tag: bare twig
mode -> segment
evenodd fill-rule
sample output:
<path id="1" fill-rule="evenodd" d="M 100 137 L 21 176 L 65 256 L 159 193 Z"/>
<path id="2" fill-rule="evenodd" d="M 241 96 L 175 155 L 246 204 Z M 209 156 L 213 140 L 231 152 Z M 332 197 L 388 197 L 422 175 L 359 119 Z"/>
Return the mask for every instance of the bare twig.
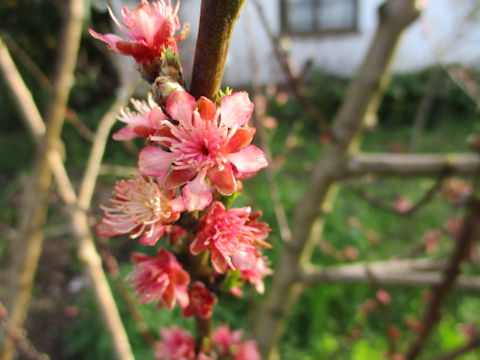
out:
<path id="1" fill-rule="evenodd" d="M 265 117 L 266 109 L 266 105 L 264 100 L 260 93 L 260 85 L 258 73 L 258 67 L 255 55 L 255 51 L 253 35 L 248 11 L 245 11 L 246 19 L 245 17 L 246 31 L 248 40 L 249 58 L 250 56 L 253 90 L 253 95 L 255 106 L 255 111 L 253 115 L 253 119 L 256 129 L 256 133 L 260 141 L 260 146 L 266 155 L 267 160 L 269 164 L 273 164 L 271 149 L 269 145 L 262 119 Z M 291 242 L 291 233 L 284 207 L 282 204 L 280 191 L 275 179 L 275 171 L 272 165 L 264 169 L 269 186 L 269 190 L 276 218 L 280 232 L 280 236 L 283 242 Z"/>
<path id="2" fill-rule="evenodd" d="M 480 232 L 480 201 L 472 200 L 469 211 L 464 221 L 461 232 L 457 238 L 455 248 L 452 254 L 447 267 L 444 271 L 441 282 L 434 288 L 433 297 L 425 313 L 421 322 L 422 326 L 418 335 L 417 339 L 413 342 L 406 355 L 406 360 L 413 360 L 420 354 L 431 332 L 437 324 L 441 316 L 441 308 L 454 285 L 456 280 L 460 273 L 460 265 L 467 257 L 474 241 Z"/>
<path id="3" fill-rule="evenodd" d="M 61 157 L 56 149 L 49 151 L 47 156 L 49 165 L 53 172 L 56 182 L 58 191 L 61 197 L 68 207 L 74 232 L 79 244 L 79 256 L 89 273 L 92 281 L 95 293 L 99 302 L 100 306 L 107 328 L 110 332 L 115 351 L 118 359 L 127 360 L 133 359 L 133 357 L 125 330 L 121 322 L 117 308 L 101 265 L 101 260 L 95 249 L 91 235 L 87 216 L 85 212 L 78 207 L 75 191 L 65 170 Z M 16 87 L 11 87 L 12 92 L 21 108 L 23 104 L 30 107 L 31 112 L 21 112 L 28 122 L 36 118 L 42 120 L 33 101 L 29 102 L 31 95 L 22 80 L 18 73 L 15 74 L 20 81 L 16 83 Z M 24 93 L 30 96 L 23 96 Z"/>
<path id="4" fill-rule="evenodd" d="M 354 185 L 348 184 L 344 182 L 342 185 L 351 191 L 356 195 L 367 202 L 373 206 L 385 211 L 392 213 L 396 215 L 405 216 L 412 216 L 432 200 L 434 196 L 441 188 L 443 181 L 447 175 L 447 171 L 442 172 L 436 180 L 432 185 L 408 210 L 404 211 L 400 211 L 393 206 L 385 202 L 381 199 L 372 195 L 368 194 L 363 188 Z"/>
<path id="5" fill-rule="evenodd" d="M 300 76 L 295 74 L 290 64 L 289 56 L 282 48 L 279 40 L 272 30 L 264 13 L 263 9 L 258 0 L 253 0 L 253 2 L 256 7 L 260 20 L 265 31 L 270 40 L 275 56 L 279 63 L 287 79 L 289 87 L 293 92 L 296 98 L 305 109 L 312 120 L 318 123 L 322 131 L 325 133 L 329 133 L 329 127 L 326 121 L 317 109 L 305 95 Z M 294 126 L 293 129 L 298 128 Z"/>
<path id="6" fill-rule="evenodd" d="M 15 41 L 15 40 L 5 33 L 0 34 L 14 55 L 22 64 L 33 76 L 42 88 L 51 91 L 52 89 L 52 85 L 49 79 L 37 65 L 19 45 Z"/>
<path id="7" fill-rule="evenodd" d="M 29 303 L 35 275 L 43 243 L 43 233 L 42 228 L 45 223 L 48 206 L 48 195 L 50 190 L 52 174 L 48 158 L 48 153 L 58 150 L 60 134 L 62 129 L 68 96 L 72 85 L 72 78 L 76 63 L 82 28 L 84 5 L 82 0 L 70 0 L 67 5 L 67 14 L 65 18 L 58 56 L 56 72 L 52 96 L 45 117 L 47 125 L 44 142 L 35 165 L 35 171 L 24 208 L 22 212 L 20 228 L 20 241 L 26 241 L 21 247 L 25 250 L 23 254 L 18 254 L 19 260 L 13 264 L 20 267 L 17 271 L 16 281 L 11 283 L 11 287 L 8 298 L 8 305 L 11 309 L 11 321 L 17 327 L 21 327 L 24 321 Z M 2 354 L 2 360 L 12 359 L 14 347 L 11 339 L 6 338 Z"/>
<path id="8" fill-rule="evenodd" d="M 36 360 L 49 360 L 49 356 L 45 354 L 39 352 L 31 343 L 27 337 L 26 331 L 23 329 L 19 329 L 8 319 L 8 315 L 7 310 L 4 305 L 0 301 L 0 326 L 4 329 L 6 333 L 13 341 L 19 350 L 20 349 L 29 359 Z"/>
<path id="9" fill-rule="evenodd" d="M 449 174 L 464 175 L 472 175 L 478 172 L 480 168 L 480 159 L 475 153 L 455 154 L 416 154 L 362 153 L 353 156 L 348 160 L 346 165 L 347 169 L 344 176 L 350 176 L 370 174 L 374 174 L 378 176 L 398 176 L 411 177 L 418 176 L 435 177 L 447 170 Z"/>
<path id="10" fill-rule="evenodd" d="M 146 324 L 141 312 L 138 310 L 135 298 L 132 295 L 125 283 L 120 273 L 117 261 L 110 250 L 107 243 L 104 243 L 100 250 L 102 258 L 111 277 L 115 282 L 120 293 L 127 306 L 129 313 L 135 324 L 138 332 L 143 338 L 148 346 L 152 349 L 155 347 L 156 343 L 155 337 Z"/>
<path id="11" fill-rule="evenodd" d="M 37 145 L 41 144 L 45 131 L 45 125 L 42 118 L 38 112 L 31 93 L 26 87 L 11 57 L 6 46 L 0 36 L 0 70 L 2 75 L 10 89 L 14 89 L 13 99 L 15 100 L 18 110 L 21 112 L 22 118 L 25 122 Z"/>
<path id="12" fill-rule="evenodd" d="M 437 356 L 429 360 L 452 360 L 471 351 L 480 347 L 480 336 L 477 335 L 466 344 L 460 347 L 445 354 Z"/>

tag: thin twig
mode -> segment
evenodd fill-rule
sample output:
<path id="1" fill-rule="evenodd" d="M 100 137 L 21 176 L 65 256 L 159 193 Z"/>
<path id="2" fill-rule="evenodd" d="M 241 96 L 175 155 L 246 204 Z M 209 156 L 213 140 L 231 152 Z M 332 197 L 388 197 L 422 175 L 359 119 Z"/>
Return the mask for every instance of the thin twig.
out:
<path id="1" fill-rule="evenodd" d="M 437 356 L 429 360 L 451 360 L 455 359 L 460 356 L 465 354 L 480 347 L 480 336 L 477 335 L 466 344 L 460 347 L 445 354 Z"/>
<path id="2" fill-rule="evenodd" d="M 35 169 L 28 192 L 27 201 L 22 212 L 20 228 L 20 240 L 24 243 L 19 244 L 24 251 L 16 254 L 18 260 L 12 270 L 17 272 L 15 279 L 16 283 L 12 282 L 8 298 L 12 323 L 17 327 L 21 327 L 25 319 L 31 296 L 34 279 L 42 249 L 44 237 L 42 229 L 45 223 L 48 206 L 48 197 L 52 180 L 52 173 L 48 158 L 48 154 L 53 151 L 58 151 L 68 97 L 73 84 L 72 80 L 77 58 L 80 41 L 84 15 L 84 5 L 82 0 L 70 0 L 66 5 L 66 15 L 64 19 L 57 60 L 56 74 L 51 99 L 48 105 L 45 117 L 47 126 L 44 141 L 35 163 Z M 14 351 L 12 339 L 6 338 L 2 354 L 2 360 L 8 360 L 12 358 Z"/>
<path id="3" fill-rule="evenodd" d="M 48 355 L 40 352 L 34 347 L 27 337 L 25 329 L 19 329 L 9 320 L 7 310 L 0 300 L 0 326 L 4 329 L 6 333 L 13 341 L 18 349 L 22 351 L 29 359 L 34 360 L 48 360 L 50 359 Z"/>
<path id="4" fill-rule="evenodd" d="M 455 248 L 452 254 L 448 265 L 444 271 L 441 282 L 434 288 L 433 297 L 425 313 L 421 322 L 422 326 L 418 336 L 407 351 L 406 360 L 413 360 L 420 354 L 431 332 L 440 320 L 441 314 L 441 308 L 448 296 L 455 283 L 456 278 L 460 275 L 460 265 L 468 256 L 473 243 L 480 232 L 480 201 L 472 200 L 469 206 L 469 212 L 464 220 L 461 232 L 457 238 Z"/>
<path id="5" fill-rule="evenodd" d="M 266 109 L 266 105 L 264 101 L 257 101 L 261 99 L 259 78 L 257 61 L 256 60 L 253 34 L 248 10 L 245 13 L 245 20 L 249 54 L 252 72 L 253 96 L 255 107 L 255 111 L 253 115 L 253 119 L 256 129 L 256 133 L 260 141 L 260 146 L 266 155 L 267 161 L 271 165 L 264 169 L 269 186 L 269 190 L 276 218 L 279 227 L 281 240 L 287 243 L 291 241 L 291 233 L 286 214 L 285 209 L 282 204 L 280 191 L 275 179 L 275 170 L 271 163 L 273 163 L 271 149 L 269 145 L 262 120 L 265 116 Z"/>
<path id="6" fill-rule="evenodd" d="M 360 187 L 354 185 L 348 184 L 344 181 L 343 186 L 349 190 L 357 196 L 371 205 L 385 211 L 392 213 L 396 215 L 405 216 L 412 216 L 420 210 L 424 206 L 432 200 L 434 196 L 441 188 L 443 181 L 447 175 L 449 169 L 445 170 L 439 175 L 434 183 L 409 209 L 404 211 L 400 211 L 393 206 L 386 203 L 381 199 L 375 196 L 368 194 L 365 190 Z"/>
<path id="7" fill-rule="evenodd" d="M 142 314 L 138 309 L 135 298 L 133 297 L 120 273 L 118 263 L 112 253 L 107 243 L 103 242 L 100 251 L 102 258 L 111 277 L 114 281 L 127 307 L 131 317 L 134 322 L 138 332 L 143 338 L 148 346 L 152 349 L 154 349 L 156 342 L 155 337 L 146 324 Z"/>
<path id="8" fill-rule="evenodd" d="M 258 0 L 252 0 L 256 8 L 263 27 L 272 45 L 275 56 L 279 63 L 287 79 L 289 87 L 293 92 L 296 98 L 305 109 L 312 120 L 319 124 L 320 128 L 325 134 L 329 134 L 329 126 L 324 118 L 317 109 L 305 95 L 300 76 L 295 74 L 291 67 L 288 54 L 282 49 L 279 39 L 274 33 L 269 24 L 262 7 Z M 292 126 L 292 130 L 298 127 Z"/>

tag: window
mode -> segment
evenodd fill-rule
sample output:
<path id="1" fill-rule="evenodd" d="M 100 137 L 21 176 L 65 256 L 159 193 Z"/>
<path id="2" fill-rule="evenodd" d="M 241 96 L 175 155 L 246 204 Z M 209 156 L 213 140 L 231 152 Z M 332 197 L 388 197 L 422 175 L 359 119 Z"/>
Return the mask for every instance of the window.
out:
<path id="1" fill-rule="evenodd" d="M 357 30 L 357 0 L 281 0 L 282 18 L 282 29 L 284 33 L 295 34 L 310 34 L 344 32 L 349 32 Z"/>

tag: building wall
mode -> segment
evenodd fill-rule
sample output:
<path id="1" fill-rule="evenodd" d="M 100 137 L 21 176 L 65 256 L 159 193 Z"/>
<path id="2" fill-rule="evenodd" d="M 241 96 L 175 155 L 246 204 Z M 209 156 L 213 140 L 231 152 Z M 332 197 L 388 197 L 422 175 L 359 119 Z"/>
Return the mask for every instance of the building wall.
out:
<path id="1" fill-rule="evenodd" d="M 439 61 L 446 63 L 461 62 L 470 66 L 478 66 L 480 57 L 480 19 L 474 18 L 466 21 L 476 0 L 430 0 L 420 20 L 415 22 L 406 32 L 401 42 L 394 63 L 394 72 L 407 72 L 416 71 L 435 64 Z M 315 67 L 342 76 L 352 76 L 360 64 L 375 30 L 377 22 L 376 12 L 381 0 L 359 0 L 358 29 L 357 33 L 317 36 L 297 36 L 284 39 L 284 43 L 290 50 L 293 62 L 298 68 L 311 58 Z M 285 78 L 273 53 L 271 44 L 260 21 L 255 6 L 249 1 L 245 7 L 235 29 L 230 48 L 224 80 L 228 85 L 243 85 L 252 81 L 252 63 L 249 51 L 249 42 L 253 44 L 255 59 L 259 66 L 259 77 L 262 83 L 283 82 Z M 200 0 L 182 0 L 181 15 L 182 22 L 191 22 L 191 36 L 182 44 L 184 65 L 187 79 L 193 58 L 200 6 Z M 280 0 L 259 0 L 264 10 L 271 28 L 276 34 L 280 33 Z"/>

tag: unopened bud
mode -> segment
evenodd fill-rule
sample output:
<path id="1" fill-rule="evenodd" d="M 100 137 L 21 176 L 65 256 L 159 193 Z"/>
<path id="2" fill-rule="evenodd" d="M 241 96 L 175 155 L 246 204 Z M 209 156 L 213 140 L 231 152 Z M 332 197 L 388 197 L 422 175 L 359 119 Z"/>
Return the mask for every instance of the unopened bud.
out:
<path id="1" fill-rule="evenodd" d="M 183 87 L 179 83 L 168 76 L 158 76 L 155 81 L 152 87 L 152 91 L 154 98 L 155 102 L 160 105 L 164 105 L 166 98 L 170 95 L 171 91 L 180 90 L 184 91 Z"/>

